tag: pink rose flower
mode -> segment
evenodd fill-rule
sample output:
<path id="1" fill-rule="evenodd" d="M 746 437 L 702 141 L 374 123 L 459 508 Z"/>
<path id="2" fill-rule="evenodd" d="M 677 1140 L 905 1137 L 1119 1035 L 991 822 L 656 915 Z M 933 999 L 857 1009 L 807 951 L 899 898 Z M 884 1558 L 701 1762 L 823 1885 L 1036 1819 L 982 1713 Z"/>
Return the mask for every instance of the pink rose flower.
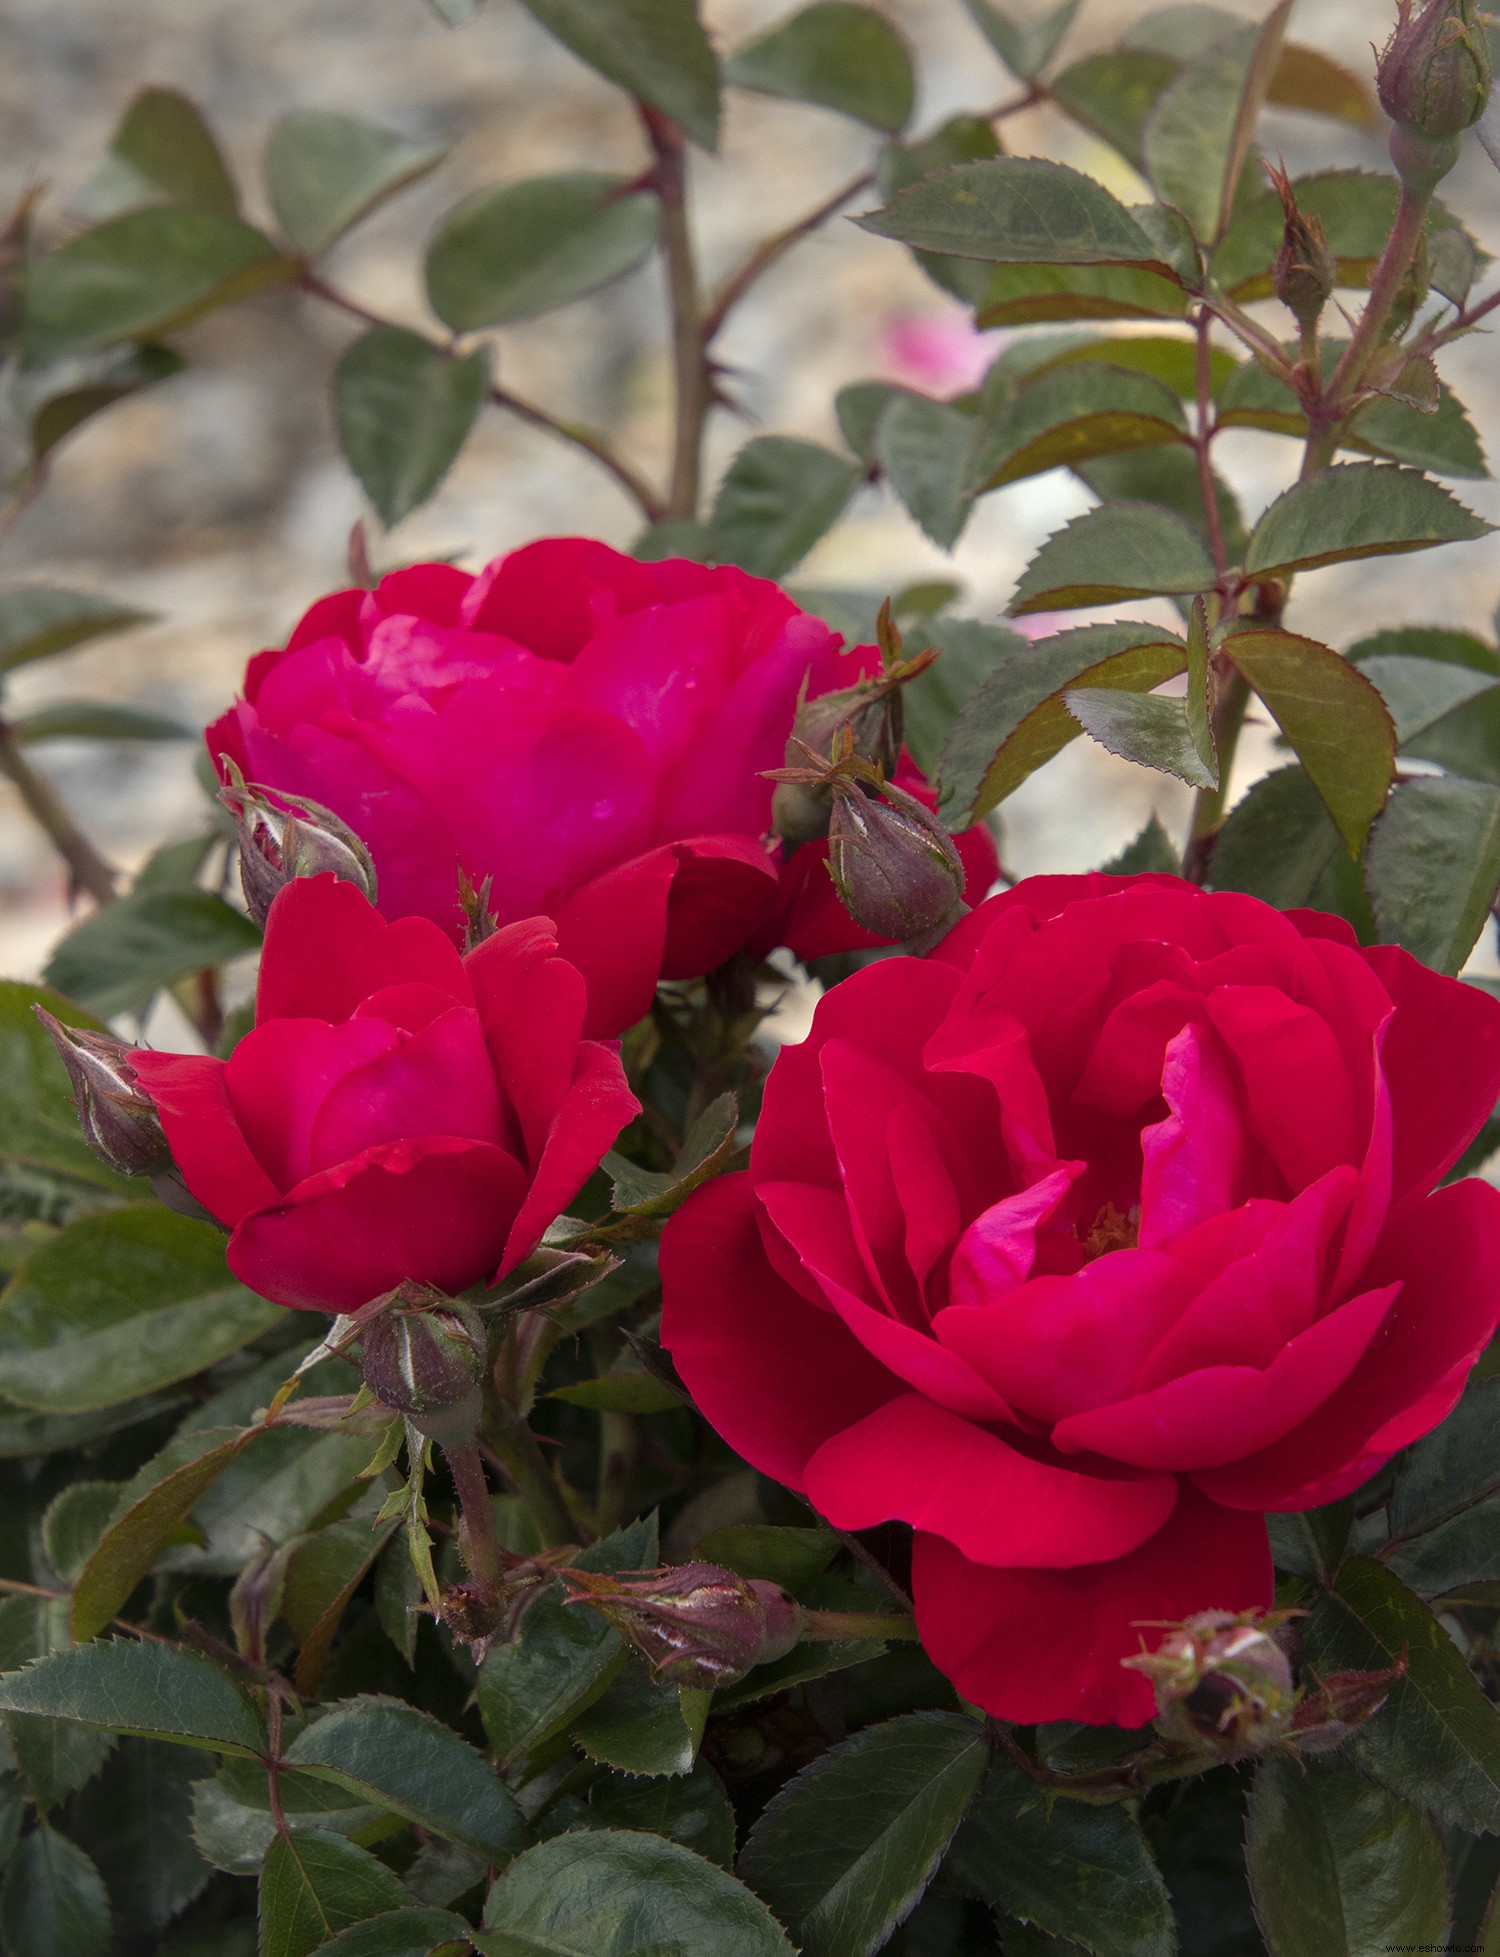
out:
<path id="1" fill-rule="evenodd" d="M 231 1231 L 228 1264 L 245 1285 L 292 1308 L 348 1312 L 410 1278 L 452 1293 L 497 1279 L 528 1255 L 638 1108 L 613 1049 L 579 1036 L 585 1004 L 583 979 L 559 954 L 549 920 L 538 917 L 503 928 L 462 959 L 445 934 L 423 917 L 387 924 L 354 886 L 324 875 L 289 883 L 271 905 L 258 984 L 256 1023 L 227 1060 L 140 1051 L 129 1056 L 138 1082 L 154 1101 L 177 1167 L 193 1196 Z"/>
<path id="2" fill-rule="evenodd" d="M 876 963 L 822 998 L 808 1040 L 782 1052 L 770 1076 L 748 1170 L 705 1186 L 671 1222 L 663 1239 L 664 1340 L 701 1410 L 734 1448 L 844 1530 L 901 1520 L 915 1528 L 912 1588 L 928 1652 L 968 1699 L 1009 1720 L 1139 1724 L 1153 1715 L 1150 1685 L 1119 1661 L 1192 1612 L 1270 1605 L 1273 1579 L 1264 1514 L 1336 1500 L 1444 1417 L 1500 1318 L 1500 1193 L 1476 1180 L 1438 1188 L 1500 1092 L 1500 1004 L 1388 947 L 1361 949 L 1342 921 L 1159 877 L 1096 876 L 1029 879 L 963 920 L 930 958 Z"/>
<path id="3" fill-rule="evenodd" d="M 588 982 L 587 1035 L 616 1035 L 647 1012 L 658 979 L 701 976 L 745 945 L 871 943 L 844 916 L 827 877 L 808 879 L 822 846 L 786 861 L 768 836 L 772 787 L 761 771 L 780 766 L 802 686 L 814 695 L 849 684 L 877 662 L 873 647 L 843 652 L 841 638 L 768 581 L 679 559 L 646 565 L 587 539 L 550 539 L 520 549 L 473 576 L 440 564 L 419 565 L 386 577 L 375 590 L 338 592 L 311 608 L 284 649 L 262 653 L 248 665 L 244 696 L 206 735 L 212 758 L 228 755 L 251 781 L 325 803 L 364 839 L 376 863 L 382 915 L 427 917 L 460 940 L 457 873 L 491 881 L 490 905 L 503 923 L 539 914 L 555 919 L 559 946 Z M 963 841 L 975 902 L 995 877 L 993 844 L 981 829 Z"/>

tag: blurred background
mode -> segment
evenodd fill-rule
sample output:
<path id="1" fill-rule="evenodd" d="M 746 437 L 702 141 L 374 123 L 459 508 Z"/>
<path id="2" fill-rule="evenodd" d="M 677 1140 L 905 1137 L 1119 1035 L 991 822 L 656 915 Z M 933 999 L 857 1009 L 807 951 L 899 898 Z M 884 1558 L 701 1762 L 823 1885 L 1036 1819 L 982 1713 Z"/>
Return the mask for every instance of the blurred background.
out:
<path id="1" fill-rule="evenodd" d="M 225 311 L 177 336 L 189 371 L 100 415 L 60 449 L 45 488 L 0 537 L 0 586 L 42 581 L 86 588 L 155 615 L 142 629 L 18 671 L 12 697 L 18 709 L 77 694 L 141 705 L 198 727 L 227 703 L 249 654 L 282 639 L 311 600 L 344 582 L 348 531 L 364 515 L 375 566 L 449 556 L 470 568 L 537 535 L 579 531 L 627 547 L 640 526 L 634 509 L 588 459 L 491 408 L 435 498 L 385 537 L 335 448 L 327 390 L 333 362 L 356 328 L 310 298 L 281 292 Z M 42 237 L 59 240 L 129 98 L 147 83 L 182 89 L 204 110 L 243 186 L 250 221 L 267 219 L 260 164 L 270 123 L 293 108 L 343 109 L 453 150 L 443 168 L 364 223 L 330 256 L 328 277 L 388 318 L 431 330 L 419 278 L 423 245 L 443 213 L 470 191 L 548 169 L 639 170 L 642 141 L 622 98 L 547 37 L 515 0 L 494 0 L 455 30 L 419 0 L 6 0 L 0 73 L 0 208 L 39 184 Z M 972 381 L 1004 337 L 972 335 L 960 305 L 927 282 L 906 253 L 836 218 L 757 286 L 719 344 L 746 419 L 716 418 L 712 476 L 750 432 L 778 430 L 838 444 L 831 399 L 845 381 L 879 376 L 950 394 Z M 498 378 L 561 414 L 593 423 L 659 478 L 670 424 L 659 275 L 654 264 L 589 300 L 492 335 Z M 1060 470 L 985 498 L 951 559 L 928 542 L 885 491 L 868 488 L 792 582 L 882 592 L 937 575 L 962 584 L 959 613 L 996 618 L 1036 544 L 1092 500 Z M 729 91 L 721 156 L 694 159 L 694 217 L 708 282 L 871 160 L 873 135 L 832 113 Z M 1180 839 L 1189 794 L 1080 740 L 1003 806 L 1005 860 L 1013 872 L 1087 869 L 1112 855 L 1155 810 Z M 1421 619 L 1487 631 L 1500 594 L 1500 538 L 1323 571 L 1299 581 L 1288 623 L 1338 646 L 1383 625 Z M 33 752 L 108 856 L 129 868 L 158 843 L 198 828 L 193 745 L 52 744 Z M 1020 92 L 956 0 L 880 0 L 917 50 L 921 81 L 916 133 L 951 113 L 1001 104 Z M 29 978 L 68 918 L 63 876 L 47 845 L 0 783 L 0 971 Z M 1383 137 L 1276 109 L 1262 123 L 1263 143 L 1297 170 L 1385 162 Z M 1290 30 L 1366 76 L 1391 20 L 1383 0 L 1302 0 Z M 1005 123 L 1010 150 L 1054 156 L 1098 175 L 1129 200 L 1145 194 L 1123 162 L 1043 108 Z M 1234 430 L 1215 453 L 1252 517 L 1290 480 L 1299 451 L 1278 437 Z M 1500 366 L 1491 336 L 1477 335 L 1445 355 L 1444 374 L 1492 441 L 1500 424 Z M 1492 253 L 1500 253 L 1500 178 L 1473 144 L 1443 193 Z M 1067 60 L 1114 41 L 1147 0 L 1087 0 L 1063 50 Z M 705 17 L 725 50 L 790 11 L 784 0 L 706 0 Z M 1252 729 L 1236 771 L 1235 793 L 1274 759 L 1265 730 Z M 1500 522 L 1500 485 L 1456 484 L 1465 501 Z"/>

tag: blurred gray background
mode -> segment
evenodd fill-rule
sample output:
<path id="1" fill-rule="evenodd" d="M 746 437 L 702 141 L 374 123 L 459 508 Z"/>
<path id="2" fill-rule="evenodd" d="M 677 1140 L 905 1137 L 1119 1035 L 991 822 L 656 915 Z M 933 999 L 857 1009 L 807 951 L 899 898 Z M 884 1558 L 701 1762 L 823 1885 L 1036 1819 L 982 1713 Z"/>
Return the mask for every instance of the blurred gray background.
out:
<path id="1" fill-rule="evenodd" d="M 150 82 L 186 90 L 217 129 L 256 221 L 267 217 L 260 165 L 269 124 L 291 108 L 342 108 L 454 149 L 445 167 L 361 226 L 329 259 L 330 279 L 390 318 L 430 329 L 419 278 L 423 245 L 444 211 L 474 189 L 551 169 L 641 167 L 641 139 L 624 99 L 549 39 L 514 0 L 490 0 L 472 23 L 451 31 L 419 0 L 6 0 L 0 23 L 0 206 L 41 181 L 43 235 L 66 236 L 70 208 L 134 90 Z M 156 624 L 19 672 L 16 705 L 81 694 L 154 707 L 197 725 L 223 708 L 250 653 L 281 640 L 308 602 L 343 581 L 346 537 L 365 504 L 333 445 L 327 377 L 352 327 L 312 299 L 282 294 L 238 307 L 178 336 L 191 371 L 102 415 L 61 450 L 46 490 L 0 539 L 0 586 L 40 580 L 88 587 L 156 614 Z M 759 428 L 837 442 L 831 397 L 844 381 L 881 374 L 953 392 L 983 363 L 958 305 L 928 283 L 905 253 L 837 219 L 760 284 L 720 343 L 748 419 L 716 418 L 711 480 L 736 445 Z M 490 409 L 438 495 L 388 537 L 369 519 L 376 565 L 450 554 L 469 567 L 539 534 L 584 531 L 624 547 L 639 528 L 633 508 L 586 458 Z M 659 476 L 669 423 L 659 278 L 652 266 L 593 299 L 493 335 L 498 375 L 523 393 L 598 426 Z M 871 159 L 872 134 L 830 113 L 729 92 L 721 156 L 695 159 L 695 221 L 709 281 Z M 871 488 L 798 574 L 808 584 L 887 590 L 936 574 L 962 582 L 961 612 L 996 617 L 1034 546 L 1091 500 L 1058 471 L 986 498 L 951 560 L 928 543 L 889 497 Z M 1132 835 L 1154 808 L 1180 834 L 1188 794 L 1079 740 L 1004 806 L 1005 860 L 1016 873 L 1096 865 Z M 1299 580 L 1290 623 L 1340 646 L 1381 624 L 1438 620 L 1486 630 L 1500 594 L 1500 538 L 1321 572 Z M 104 850 L 125 866 L 199 822 L 190 749 L 55 745 L 43 762 Z M 881 0 L 920 57 L 918 132 L 955 110 L 993 107 L 1019 92 L 956 0 Z M 29 977 L 66 921 L 63 879 L 48 849 L 0 783 L 0 970 Z M 1366 75 L 1390 21 L 1382 0 L 1303 0 L 1290 30 Z M 1382 139 L 1292 112 L 1272 111 L 1261 133 L 1294 169 L 1385 165 Z M 1145 193 L 1114 155 L 1040 108 L 1005 123 L 1008 148 L 1070 160 L 1130 199 Z M 1271 435 L 1228 434 L 1217 457 L 1253 515 L 1292 478 L 1298 450 Z M 1476 336 L 1447 354 L 1443 370 L 1494 445 L 1500 426 L 1500 365 L 1492 336 Z M 1443 195 L 1500 254 L 1500 178 L 1473 145 Z M 705 17 L 726 50 L 792 9 L 784 0 L 706 0 Z M 1112 42 L 1146 0 L 1086 0 L 1063 58 Z M 1272 758 L 1265 729 L 1251 728 L 1236 776 L 1237 791 Z M 1472 506 L 1500 522 L 1500 485 L 1455 484 Z"/>

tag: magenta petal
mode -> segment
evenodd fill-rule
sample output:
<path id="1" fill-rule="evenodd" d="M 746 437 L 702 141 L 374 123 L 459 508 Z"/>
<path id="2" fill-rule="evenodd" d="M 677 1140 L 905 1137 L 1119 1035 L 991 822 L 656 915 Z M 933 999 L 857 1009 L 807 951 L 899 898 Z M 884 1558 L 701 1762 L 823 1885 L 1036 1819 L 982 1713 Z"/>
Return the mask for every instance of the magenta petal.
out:
<path id="1" fill-rule="evenodd" d="M 1368 1137 L 1358 1131 L 1354 1091 L 1343 1052 L 1326 1019 L 1272 987 L 1224 987 L 1208 996 L 1207 1007 L 1215 1028 L 1237 1062 L 1251 1130 L 1293 1190 L 1304 1187 L 1338 1163 L 1362 1160 Z"/>
<path id="2" fill-rule="evenodd" d="M 1140 1131 L 1143 1155 L 1139 1241 L 1142 1248 L 1156 1248 L 1236 1204 L 1244 1171 L 1243 1117 L 1237 1093 L 1215 1042 L 1190 1024 L 1177 1034 L 1166 1047 L 1160 1088 L 1170 1111 L 1165 1119 Z"/>
<path id="3" fill-rule="evenodd" d="M 1186 1472 L 1223 1466 L 1276 1441 L 1310 1415 L 1349 1377 L 1380 1327 L 1400 1286 L 1392 1284 L 1351 1299 L 1291 1341 L 1265 1369 L 1227 1365 L 1205 1368 L 1126 1399 L 1071 1416 L 1057 1424 L 1052 1439 L 1063 1451 L 1085 1450 L 1136 1466 Z"/>
<path id="4" fill-rule="evenodd" d="M 440 1134 L 505 1146 L 506 1125 L 478 1013 L 457 1005 L 341 1078 L 329 1089 L 311 1125 L 308 1172 L 331 1168 L 370 1147 L 415 1136 Z"/>
<path id="5" fill-rule="evenodd" d="M 514 1158 L 493 1145 L 437 1137 L 391 1144 L 303 1181 L 276 1205 L 245 1217 L 230 1239 L 227 1259 L 236 1276 L 260 1294 L 290 1308 L 349 1312 L 410 1278 L 453 1293 L 490 1278 L 500 1260 L 507 1229 L 523 1198 L 526 1176 Z"/>
<path id="6" fill-rule="evenodd" d="M 1166 1524 L 1134 1552 L 1111 1561 L 1064 1570 L 998 1569 L 976 1564 L 940 1536 L 918 1531 L 914 1545 L 913 1588 L 918 1626 L 926 1651 L 964 1697 L 996 1717 L 1024 1724 L 1065 1720 L 1138 1727 L 1154 1716 L 1154 1697 L 1147 1681 L 1120 1661 L 1160 1639 L 1160 1626 L 1212 1608 L 1235 1612 L 1272 1604 L 1274 1577 L 1263 1518 L 1224 1509 L 1185 1486 Z"/>
<path id="7" fill-rule="evenodd" d="M 396 1049 L 400 1036 L 387 1021 L 356 1016 L 337 1025 L 318 1018 L 274 1018 L 256 1025 L 236 1046 L 225 1066 L 225 1087 L 246 1140 L 278 1189 L 284 1193 L 326 1162 L 312 1162 L 312 1133 L 327 1096 L 348 1076 Z M 369 1143 L 359 1139 L 337 1159 L 344 1159 L 378 1139 L 397 1139 L 393 1136 L 372 1136 Z"/>
<path id="8" fill-rule="evenodd" d="M 741 1173 L 718 1178 L 701 1188 L 669 1221 L 660 1244 L 663 1291 L 662 1341 L 700 1410 L 725 1441 L 753 1465 L 798 1489 L 807 1460 L 823 1442 L 901 1391 L 901 1383 L 866 1352 L 833 1312 L 810 1304 L 774 1273 L 762 1248 L 751 1176 Z"/>
<path id="9" fill-rule="evenodd" d="M 1428 1191 L 1451 1167 L 1500 1099 L 1500 1003 L 1478 988 L 1459 984 L 1435 973 L 1397 946 L 1368 947 L 1363 954 L 1397 1007 L 1382 1047 L 1382 1061 L 1392 1098 L 1395 1145 L 1395 1196 Z"/>
<path id="10" fill-rule="evenodd" d="M 216 1058 L 140 1051 L 130 1054 L 132 1069 L 154 1102 L 176 1165 L 192 1195 L 220 1222 L 231 1227 L 252 1211 L 277 1200 L 280 1193 L 247 1142 L 227 1093 L 224 1063 Z"/>
<path id="11" fill-rule="evenodd" d="M 546 1229 L 565 1210 L 623 1128 L 641 1109 L 629 1087 L 616 1049 L 586 1040 L 577 1047 L 573 1077 L 554 1115 L 533 1170 L 532 1184 L 509 1231 L 498 1275 L 502 1275 L 529 1254 Z"/>
<path id="12" fill-rule="evenodd" d="M 562 954 L 583 975 L 588 1000 L 582 1030 L 591 1038 L 615 1037 L 649 1012 L 660 972 L 665 944 L 668 900 L 679 862 L 672 848 L 663 846 L 609 868 L 574 891 L 556 910 L 557 943 Z"/>
<path id="13" fill-rule="evenodd" d="M 369 995 L 382 987 L 411 982 L 434 985 L 465 1006 L 474 1003 L 459 955 L 443 932 L 424 917 L 412 917 L 388 924 L 353 885 L 325 874 L 292 881 L 277 895 L 268 917 L 257 991 L 257 1024 L 280 1018 L 321 1018 L 336 1024 L 350 1018 Z"/>
<path id="14" fill-rule="evenodd" d="M 859 1530 L 887 1521 L 905 1521 L 946 1539 L 979 1563 L 1054 1568 L 1097 1562 L 1127 1554 L 1163 1526 L 1177 1498 L 1177 1481 L 1168 1474 L 1114 1480 L 1039 1461 L 1016 1450 L 1000 1437 L 912 1393 L 889 1402 L 819 1447 L 807 1465 L 805 1487 L 809 1502 L 837 1528 Z"/>
<path id="15" fill-rule="evenodd" d="M 997 1302 L 1029 1277 L 1036 1256 L 1036 1229 L 1052 1215 L 1076 1179 L 1085 1172 L 1086 1163 L 1072 1162 L 1062 1164 L 1025 1189 L 990 1206 L 961 1234 L 950 1261 L 950 1302 L 953 1306 L 976 1307 Z"/>
<path id="16" fill-rule="evenodd" d="M 475 996 L 490 1063 L 516 1127 L 517 1153 L 530 1164 L 536 1164 L 573 1077 L 586 1002 L 585 984 L 576 967 L 559 955 L 557 939 L 549 919 L 538 917 L 503 926 L 468 954 L 464 965 Z"/>

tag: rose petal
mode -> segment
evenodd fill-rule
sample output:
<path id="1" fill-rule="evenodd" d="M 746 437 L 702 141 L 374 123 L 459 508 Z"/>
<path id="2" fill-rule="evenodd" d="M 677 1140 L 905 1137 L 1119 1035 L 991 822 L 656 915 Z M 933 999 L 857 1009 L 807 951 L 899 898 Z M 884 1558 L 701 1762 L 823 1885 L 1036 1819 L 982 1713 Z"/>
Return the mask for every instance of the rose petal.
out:
<path id="1" fill-rule="evenodd" d="M 433 985 L 464 1005 L 474 1001 L 458 953 L 443 932 L 425 918 L 412 917 L 388 924 L 355 886 L 325 874 L 293 880 L 277 894 L 268 917 L 257 990 L 256 1025 L 283 1018 L 320 1018 L 336 1024 L 350 1018 L 365 999 L 382 987 L 411 982 Z"/>
<path id="2" fill-rule="evenodd" d="M 312 1122 L 309 1149 L 310 1172 L 330 1168 L 369 1148 L 415 1136 L 442 1135 L 506 1145 L 506 1123 L 477 1011 L 453 1005 L 446 1013 L 338 1080 L 328 1091 Z"/>
<path id="3" fill-rule="evenodd" d="M 823 1444 L 808 1462 L 804 1484 L 809 1502 L 837 1528 L 855 1530 L 899 1520 L 940 1536 L 977 1563 L 1053 1568 L 1095 1563 L 1130 1553 L 1164 1524 L 1177 1498 L 1177 1482 L 1169 1474 L 1112 1480 L 1029 1457 L 998 1436 L 912 1393 L 891 1401 Z"/>
<path id="4" fill-rule="evenodd" d="M 131 1054 L 132 1069 L 154 1102 L 176 1165 L 192 1195 L 222 1223 L 231 1227 L 252 1211 L 277 1200 L 280 1193 L 246 1141 L 227 1093 L 223 1062 L 215 1058 L 138 1050 Z"/>
<path id="5" fill-rule="evenodd" d="M 954 1307 L 977 1308 L 996 1303 L 1029 1277 L 1036 1257 L 1036 1231 L 1054 1212 L 1087 1165 L 1072 1162 L 1063 1164 L 1023 1190 L 989 1207 L 966 1229 L 954 1248 L 949 1271 L 949 1300 Z"/>
<path id="6" fill-rule="evenodd" d="M 497 1275 L 502 1275 L 529 1254 L 546 1229 L 565 1210 L 623 1128 L 640 1110 L 640 1104 L 630 1090 L 616 1049 L 587 1040 L 577 1047 L 572 1080 L 554 1115 L 534 1170 L 532 1182 L 506 1239 L 504 1255 Z"/>
<path id="7" fill-rule="evenodd" d="M 1294 1191 L 1307 1186 L 1337 1163 L 1362 1160 L 1368 1137 L 1357 1132 L 1354 1095 L 1345 1059 L 1327 1021 L 1281 992 L 1267 987 L 1231 987 L 1214 992 L 1206 1002 L 1211 1021 L 1236 1065 L 1251 1131 Z"/>
<path id="8" fill-rule="evenodd" d="M 934 1663 L 953 1681 L 962 1695 L 996 1717 L 1025 1724 L 1065 1720 L 1133 1727 L 1147 1722 L 1155 1713 L 1153 1691 L 1140 1673 L 1124 1670 L 1120 1660 L 1160 1640 L 1160 1626 L 1209 1609 L 1238 1612 L 1271 1605 L 1274 1576 L 1263 1518 L 1220 1508 L 1184 1486 L 1168 1523 L 1133 1552 L 1111 1561 L 1056 1571 L 989 1568 L 969 1561 L 949 1541 L 922 1531 L 914 1543 L 913 1592 L 921 1639 Z"/>
<path id="9" fill-rule="evenodd" d="M 556 934 L 549 918 L 537 917 L 502 926 L 467 955 L 464 966 L 475 997 L 493 1075 L 498 1081 L 514 1125 L 514 1153 L 531 1165 L 538 1161 L 557 1112 L 571 1084 L 586 1005 L 585 981 L 575 967 L 559 954 Z"/>
<path id="10" fill-rule="evenodd" d="M 1157 1248 L 1213 1216 L 1236 1206 L 1244 1192 L 1244 1120 L 1239 1098 L 1216 1042 L 1187 1025 L 1166 1047 L 1160 1088 L 1170 1111 L 1166 1119 L 1141 1130 L 1143 1156 L 1139 1242 L 1142 1248 Z"/>
<path id="11" fill-rule="evenodd" d="M 1397 1008 L 1382 1047 L 1382 1062 L 1392 1099 L 1395 1162 L 1393 1201 L 1411 1192 L 1426 1193 L 1451 1168 L 1500 1099 L 1500 1003 L 1475 986 L 1454 985 L 1396 946 L 1368 947 L 1363 954 Z"/>
<path id="12" fill-rule="evenodd" d="M 225 1066 L 227 1094 L 245 1139 L 280 1192 L 285 1192 L 325 1163 L 312 1163 L 313 1126 L 328 1094 L 348 1075 L 395 1049 L 400 1035 L 384 1020 L 356 1017 L 334 1026 L 319 1018 L 274 1018 L 254 1027 L 237 1045 Z M 344 1153 L 357 1153 L 362 1141 Z"/>

